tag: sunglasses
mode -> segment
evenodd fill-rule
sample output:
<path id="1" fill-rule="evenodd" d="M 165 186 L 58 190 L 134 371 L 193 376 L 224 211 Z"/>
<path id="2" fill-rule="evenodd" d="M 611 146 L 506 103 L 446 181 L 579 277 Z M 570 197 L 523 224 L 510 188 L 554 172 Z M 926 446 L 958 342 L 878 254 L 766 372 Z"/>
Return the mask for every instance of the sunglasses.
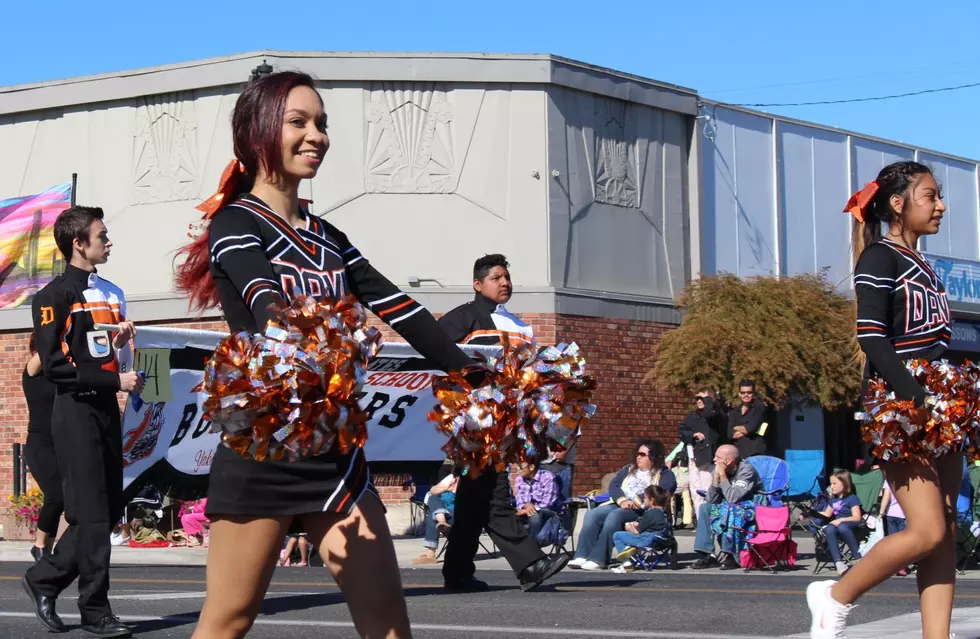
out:
<path id="1" fill-rule="evenodd" d="M 637 458 L 638 457 L 647 457 L 649 456 L 648 453 L 640 451 L 636 453 Z"/>

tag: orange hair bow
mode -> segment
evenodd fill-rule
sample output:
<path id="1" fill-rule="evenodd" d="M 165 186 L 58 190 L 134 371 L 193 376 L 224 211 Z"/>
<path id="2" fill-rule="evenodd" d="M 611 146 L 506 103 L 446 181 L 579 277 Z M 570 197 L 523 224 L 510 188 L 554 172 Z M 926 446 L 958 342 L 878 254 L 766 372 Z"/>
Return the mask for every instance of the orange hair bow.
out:
<path id="1" fill-rule="evenodd" d="M 232 159 L 225 168 L 220 179 L 217 192 L 195 208 L 205 213 L 204 219 L 208 219 L 227 203 L 235 193 L 237 189 L 241 178 L 246 172 L 245 166 L 237 159 Z"/>
<path id="2" fill-rule="evenodd" d="M 843 212 L 849 213 L 855 217 L 859 222 L 864 223 L 866 220 L 866 209 L 877 192 L 879 187 L 876 181 L 868 182 L 860 191 L 853 194 L 848 201 Z"/>

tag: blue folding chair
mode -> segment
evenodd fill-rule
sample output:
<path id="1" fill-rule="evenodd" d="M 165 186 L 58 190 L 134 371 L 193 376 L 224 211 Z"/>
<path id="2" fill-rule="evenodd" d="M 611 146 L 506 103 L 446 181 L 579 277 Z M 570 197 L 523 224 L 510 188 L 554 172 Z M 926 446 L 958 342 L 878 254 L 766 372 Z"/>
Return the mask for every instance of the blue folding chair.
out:
<path id="1" fill-rule="evenodd" d="M 782 500 L 788 490 L 790 482 L 789 467 L 785 461 L 779 458 L 759 455 L 750 457 L 746 459 L 756 470 L 759 475 L 763 489 L 758 493 L 761 497 L 761 505 L 778 507 L 782 505 Z"/>
<path id="2" fill-rule="evenodd" d="M 786 449 L 785 454 L 785 460 L 789 467 L 790 477 L 789 493 L 786 497 L 787 501 L 793 503 L 809 503 L 824 490 L 823 481 L 825 474 L 825 459 L 823 450 L 802 450 Z"/>

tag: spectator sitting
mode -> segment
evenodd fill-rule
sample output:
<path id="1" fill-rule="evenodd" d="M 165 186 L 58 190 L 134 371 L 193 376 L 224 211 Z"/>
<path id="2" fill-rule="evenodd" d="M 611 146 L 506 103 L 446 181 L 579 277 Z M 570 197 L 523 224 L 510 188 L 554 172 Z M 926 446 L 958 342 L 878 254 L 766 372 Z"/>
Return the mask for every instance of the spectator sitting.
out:
<path id="1" fill-rule="evenodd" d="M 425 549 L 421 555 L 413 560 L 413 564 L 433 564 L 437 562 L 437 552 L 440 534 L 447 538 L 451 527 L 451 520 L 453 516 L 455 501 L 455 495 L 459 478 L 454 473 L 450 473 L 438 483 L 431 487 L 425 500 L 429 511 L 426 520 L 425 536 L 423 544 Z"/>
<path id="2" fill-rule="evenodd" d="M 764 435 L 761 431 L 766 417 L 766 407 L 763 401 L 756 397 L 756 386 L 754 381 L 748 380 L 742 380 L 739 384 L 739 394 L 742 404 L 731 409 L 729 416 L 728 438 L 736 446 L 742 459 L 757 455 L 764 455 L 766 451 L 766 444 Z"/>
<path id="3" fill-rule="evenodd" d="M 280 560 L 279 562 L 281 566 L 306 567 L 309 563 L 309 557 L 311 546 L 306 533 L 291 531 L 288 535 L 286 544 L 280 555 Z M 295 563 L 291 563 L 291 558 L 298 545 L 300 556 L 300 560 Z"/>
<path id="4" fill-rule="evenodd" d="M 853 492 L 853 486 L 850 474 L 847 470 L 837 470 L 831 475 L 829 487 L 830 502 L 824 511 L 817 511 L 818 515 L 830 521 L 821 527 L 826 538 L 827 548 L 835 564 L 838 574 L 842 574 L 850 567 L 843 559 L 840 549 L 839 540 L 845 542 L 855 560 L 860 559 L 861 555 L 854 530 L 862 522 L 862 512 L 860 500 Z M 819 525 L 811 522 L 810 527 L 815 528 Z"/>
<path id="5" fill-rule="evenodd" d="M 515 488 L 515 501 L 517 516 L 526 518 L 530 536 L 536 540 L 538 535 L 547 521 L 556 516 L 559 506 L 560 496 L 555 476 L 552 472 L 546 471 L 539 468 L 537 462 L 526 462 L 519 465 Z"/>
<path id="6" fill-rule="evenodd" d="M 613 534 L 613 541 L 617 552 L 616 559 L 624 563 L 640 548 L 652 547 L 655 541 L 668 542 L 672 539 L 672 526 L 664 510 L 672 495 L 659 486 L 651 485 L 644 490 L 644 505 L 645 509 L 641 518 L 637 521 L 625 523 L 624 530 Z"/>
<path id="7" fill-rule="evenodd" d="M 204 535 L 205 529 L 209 527 L 210 523 L 205 514 L 205 510 L 207 502 L 207 497 L 196 502 L 184 505 L 180 518 L 183 530 L 187 538 L 188 546 L 200 546 L 204 541 Z"/>
<path id="8" fill-rule="evenodd" d="M 612 547 L 612 535 L 623 529 L 625 523 L 638 520 L 643 508 L 643 495 L 647 486 L 658 485 L 672 496 L 676 489 L 676 479 L 672 472 L 664 466 L 665 448 L 660 440 L 640 439 L 634 453 L 634 462 L 625 466 L 618 472 L 609 485 L 609 494 L 611 501 L 589 511 L 586 515 L 580 534 L 575 558 L 569 562 L 568 567 L 589 570 L 600 570 L 607 567 Z"/>
<path id="9" fill-rule="evenodd" d="M 721 535 L 721 553 L 715 557 L 715 535 L 712 531 L 712 506 L 726 503 L 733 504 L 752 499 L 760 487 L 760 479 L 756 470 L 751 464 L 740 459 L 739 450 L 733 445 L 727 444 L 719 447 L 715 452 L 711 486 L 707 491 L 706 502 L 700 506 L 697 518 L 697 529 L 694 549 L 701 557 L 692 565 L 692 569 L 703 569 L 718 566 L 725 570 L 737 568 L 739 563 L 735 560 L 730 536 Z"/>

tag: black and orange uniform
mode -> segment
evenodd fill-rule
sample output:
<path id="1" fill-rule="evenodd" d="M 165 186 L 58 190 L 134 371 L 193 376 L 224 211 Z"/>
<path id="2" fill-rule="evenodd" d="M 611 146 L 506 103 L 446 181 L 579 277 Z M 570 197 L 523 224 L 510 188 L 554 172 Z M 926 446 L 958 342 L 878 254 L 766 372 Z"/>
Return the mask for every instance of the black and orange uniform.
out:
<path id="1" fill-rule="evenodd" d="M 63 510 L 62 478 L 58 466 L 51 425 L 51 421 L 56 392 L 55 386 L 44 376 L 43 371 L 35 376 L 28 375 L 26 366 L 22 373 L 22 385 L 29 412 L 28 435 L 25 449 L 25 456 L 28 468 L 43 493 L 43 504 L 38 514 L 37 529 L 52 536 L 56 535 Z"/>
<path id="2" fill-rule="evenodd" d="M 57 544 L 52 555 L 45 556 L 27 571 L 27 578 L 42 595 L 56 596 L 78 578 L 79 606 L 83 624 L 94 624 L 111 612 L 108 599 L 111 529 L 122 515 L 122 460 L 120 414 L 116 394 L 120 389 L 120 374 L 131 364 L 129 348 L 117 354 L 109 331 L 94 328 L 97 323 L 115 324 L 125 319 L 125 300 L 121 289 L 97 275 L 69 265 L 63 275 L 57 277 L 34 297 L 32 307 L 36 343 L 44 375 L 56 388 L 50 425 L 57 459 L 63 478 L 65 516 L 69 527 Z"/>
<path id="3" fill-rule="evenodd" d="M 262 332 L 274 313 L 268 306 L 304 294 L 320 299 L 335 299 L 350 293 L 407 340 L 421 354 L 446 370 L 457 370 L 473 362 L 445 334 L 428 311 L 378 272 L 340 230 L 303 210 L 302 226 L 294 229 L 257 197 L 246 193 L 216 213 L 209 224 L 211 271 L 224 315 L 232 331 Z M 207 512 L 210 518 L 221 515 L 284 516 L 323 512 L 348 514 L 365 492 L 376 495 L 363 449 L 344 454 L 332 452 L 291 462 L 245 459 L 225 446 L 219 446 L 211 468 Z"/>
<path id="4" fill-rule="evenodd" d="M 454 524 L 448 542 L 443 569 L 444 580 L 449 585 L 463 583 L 473 578 L 475 571 L 474 559 L 482 530 L 486 529 L 516 574 L 520 576 L 523 570 L 545 556 L 516 515 L 508 473 L 487 469 L 476 479 L 466 476 L 460 477 L 455 498 Z M 440 318 L 439 322 L 450 338 L 459 343 L 486 345 L 500 344 L 505 335 L 513 345 L 523 342 L 534 343 L 533 332 L 524 322 L 508 313 L 502 306 L 477 292 L 474 301 L 457 307 Z"/>
<path id="5" fill-rule="evenodd" d="M 886 238 L 864 249 L 855 268 L 854 283 L 858 305 L 857 330 L 859 342 L 867 357 L 865 380 L 878 374 L 901 399 L 912 400 L 922 406 L 926 395 L 925 390 L 906 369 L 904 362 L 911 359 L 939 360 L 948 347 L 951 334 L 951 320 L 946 293 L 941 280 L 917 252 Z"/>

